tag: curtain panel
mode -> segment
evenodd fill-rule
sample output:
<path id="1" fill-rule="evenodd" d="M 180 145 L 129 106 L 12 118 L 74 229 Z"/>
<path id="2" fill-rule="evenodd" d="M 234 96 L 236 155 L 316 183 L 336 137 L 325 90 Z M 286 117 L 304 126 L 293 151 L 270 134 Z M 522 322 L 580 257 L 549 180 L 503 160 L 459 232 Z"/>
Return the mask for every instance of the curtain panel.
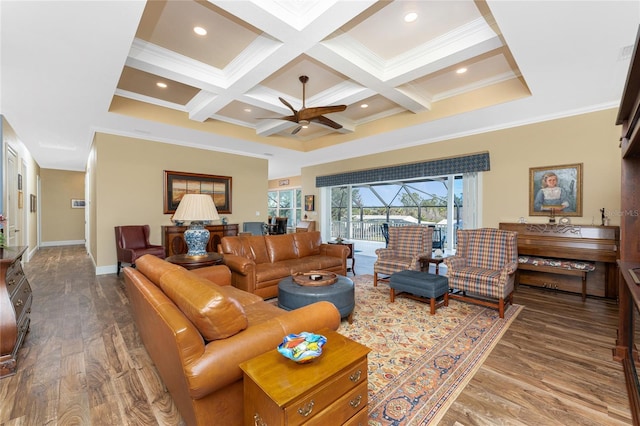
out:
<path id="1" fill-rule="evenodd" d="M 433 176 L 438 176 L 486 171 L 490 170 L 490 160 L 488 152 L 469 155 L 428 161 L 424 162 L 406 164 L 375 169 L 362 170 L 316 177 L 316 187 L 324 187 L 361 184 L 375 182 L 399 180 Z"/>

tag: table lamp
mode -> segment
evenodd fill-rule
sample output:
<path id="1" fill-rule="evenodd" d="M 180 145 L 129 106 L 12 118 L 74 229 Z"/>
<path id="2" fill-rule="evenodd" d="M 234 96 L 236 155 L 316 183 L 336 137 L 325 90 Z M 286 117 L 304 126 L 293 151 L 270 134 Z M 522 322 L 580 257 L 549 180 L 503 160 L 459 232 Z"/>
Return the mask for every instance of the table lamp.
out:
<path id="1" fill-rule="evenodd" d="M 207 254 L 206 249 L 210 234 L 208 230 L 204 228 L 204 221 L 210 221 L 220 219 L 211 195 L 204 194 L 187 194 L 183 196 L 173 217 L 173 221 L 190 221 L 190 228 L 184 232 L 184 238 L 188 247 L 188 251 L 187 256 L 202 256 Z"/>

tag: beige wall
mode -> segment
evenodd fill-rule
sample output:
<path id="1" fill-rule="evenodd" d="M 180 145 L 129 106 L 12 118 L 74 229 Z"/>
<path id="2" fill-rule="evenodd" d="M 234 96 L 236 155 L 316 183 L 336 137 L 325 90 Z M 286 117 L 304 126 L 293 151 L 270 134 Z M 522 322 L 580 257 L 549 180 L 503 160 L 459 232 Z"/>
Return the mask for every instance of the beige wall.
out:
<path id="1" fill-rule="evenodd" d="M 372 155 L 304 168 L 302 172 L 303 194 L 316 194 L 316 201 L 321 192 L 315 186 L 316 176 L 429 160 L 486 151 L 490 154 L 491 170 L 482 174 L 482 226 L 495 227 L 502 221 L 515 221 L 521 216 L 531 222 L 545 223 L 549 218 L 538 216 L 528 217 L 529 168 L 578 163 L 583 163 L 583 216 L 570 218 L 574 224 L 600 224 L 600 208 L 604 207 L 611 215 L 611 225 L 619 225 L 620 193 L 620 151 L 618 144 L 620 129 L 614 125 L 617 109 L 603 111 L 497 131 Z M 323 211 L 318 211 L 318 221 L 322 216 Z"/>
<path id="2" fill-rule="evenodd" d="M 277 179 L 269 180 L 268 185 L 268 190 L 281 190 L 299 188 L 301 187 L 302 181 L 301 176 L 290 176 L 292 177 L 281 178 Z"/>
<path id="3" fill-rule="evenodd" d="M 95 220 L 92 224 L 92 235 L 91 253 L 96 263 L 98 274 L 115 272 L 116 258 L 114 225 L 150 224 L 151 230 L 151 243 L 161 244 L 161 225 L 171 225 L 170 214 L 163 214 L 163 202 L 164 170 L 232 176 L 232 214 L 225 214 L 229 223 L 241 224 L 246 221 L 267 220 L 268 160 L 230 154 L 99 133 L 94 137 L 94 148 L 89 163 L 89 172 L 90 187 L 92 204 L 90 209 L 95 209 Z"/>
<path id="4" fill-rule="evenodd" d="M 41 244 L 46 245 L 60 245 L 72 243 L 84 244 L 85 238 L 85 209 L 71 207 L 71 199 L 85 200 L 84 186 L 85 172 L 57 170 L 53 169 L 41 169 L 41 217 L 42 233 Z"/>
<path id="5" fill-rule="evenodd" d="M 319 189 L 315 187 L 315 176 L 448 157 L 486 151 L 490 154 L 491 170 L 482 174 L 482 226 L 497 226 L 500 221 L 514 221 L 523 216 L 530 222 L 546 222 L 546 217 L 528 217 L 529 168 L 578 163 L 583 163 L 583 217 L 572 217 L 573 224 L 599 224 L 600 208 L 604 207 L 612 215 L 610 224 L 619 225 L 619 218 L 616 214 L 620 207 L 620 154 L 618 146 L 619 128 L 614 125 L 617 109 L 603 111 L 471 136 L 304 168 L 300 177 L 289 177 L 290 184 L 281 188 L 301 186 L 305 195 L 316 195 L 316 220 L 321 221 Z M 96 262 L 98 273 L 114 272 L 116 263 L 113 225 L 147 223 L 152 229 L 151 242 L 160 243 L 160 226 L 170 224 L 168 215 L 163 214 L 163 170 L 169 170 L 233 176 L 232 214 L 227 215 L 230 224 L 247 221 L 266 220 L 267 190 L 278 188 L 278 180 L 268 181 L 268 165 L 266 160 L 97 133 L 88 166 L 90 193 L 91 242 L 90 251 Z"/>
<path id="6" fill-rule="evenodd" d="M 38 233 L 37 212 L 30 212 L 30 195 L 37 195 L 38 181 L 40 174 L 40 168 L 5 117 L 1 115 L 0 132 L 2 139 L 2 153 L 3 187 L 1 192 L 3 198 L 1 214 L 8 217 L 8 193 L 6 172 L 7 168 L 6 164 L 7 148 L 10 147 L 17 155 L 17 163 L 18 173 L 22 174 L 23 189 L 22 187 L 23 207 L 18 209 L 18 217 L 8 218 L 19 231 L 15 243 L 28 246 L 27 254 L 22 259 L 27 260 L 36 252 L 38 245 Z M 18 200 L 18 194 L 11 194 L 13 200 Z M 10 224 L 6 221 L 5 225 Z"/>

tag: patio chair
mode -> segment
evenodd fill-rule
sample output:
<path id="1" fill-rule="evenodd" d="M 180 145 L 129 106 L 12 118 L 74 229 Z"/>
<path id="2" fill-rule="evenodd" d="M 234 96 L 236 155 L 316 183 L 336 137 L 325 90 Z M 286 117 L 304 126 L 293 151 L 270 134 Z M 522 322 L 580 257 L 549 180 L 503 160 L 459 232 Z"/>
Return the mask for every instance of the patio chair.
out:
<path id="1" fill-rule="evenodd" d="M 432 247 L 433 229 L 426 226 L 408 226 L 404 227 L 389 227 L 389 240 L 387 248 L 380 248 L 375 251 L 378 257 L 374 265 L 374 286 L 377 286 L 378 281 L 388 281 L 389 276 L 394 273 L 405 270 L 420 270 L 420 259 L 431 257 Z M 382 273 L 382 277 L 378 276 Z"/>
<path id="2" fill-rule="evenodd" d="M 449 298 L 461 300 L 498 309 L 500 318 L 504 318 L 505 302 L 512 303 L 515 275 L 518 265 L 517 232 L 501 230 L 492 228 L 484 228 L 469 230 L 458 230 L 456 255 L 443 259 L 448 269 L 449 287 L 452 291 Z"/>
<path id="3" fill-rule="evenodd" d="M 388 247 L 389 241 L 389 224 L 387 223 L 383 223 L 381 226 L 381 232 L 385 240 L 385 247 Z"/>

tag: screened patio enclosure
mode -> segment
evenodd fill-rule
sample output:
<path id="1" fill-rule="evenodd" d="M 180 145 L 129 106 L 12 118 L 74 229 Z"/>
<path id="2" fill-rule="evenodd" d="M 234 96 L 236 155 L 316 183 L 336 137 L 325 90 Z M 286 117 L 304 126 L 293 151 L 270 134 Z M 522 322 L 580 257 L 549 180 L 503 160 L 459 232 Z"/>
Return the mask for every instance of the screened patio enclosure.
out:
<path id="1" fill-rule="evenodd" d="M 463 174 L 388 182 L 336 186 L 330 188 L 331 204 L 331 223 L 330 230 L 332 239 L 338 238 L 385 243 L 385 239 L 382 232 L 382 224 L 387 223 L 389 227 L 416 225 L 435 227 L 435 236 L 439 235 L 443 248 L 455 249 L 455 230 L 461 227 L 463 194 Z"/>

